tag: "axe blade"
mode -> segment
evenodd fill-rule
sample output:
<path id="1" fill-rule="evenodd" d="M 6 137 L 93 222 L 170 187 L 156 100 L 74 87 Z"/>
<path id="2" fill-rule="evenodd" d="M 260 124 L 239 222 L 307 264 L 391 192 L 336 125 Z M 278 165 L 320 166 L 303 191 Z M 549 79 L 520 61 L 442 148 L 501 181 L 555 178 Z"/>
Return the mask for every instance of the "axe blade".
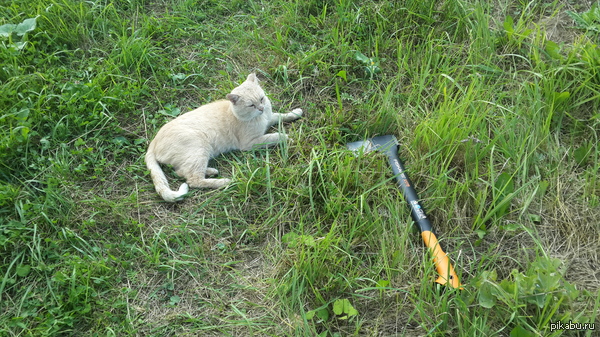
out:
<path id="1" fill-rule="evenodd" d="M 347 148 L 355 153 L 355 155 L 364 154 L 374 151 L 378 151 L 384 153 L 393 152 L 397 152 L 398 141 L 395 136 L 391 135 L 387 135 L 385 136 L 381 136 L 370 138 L 366 140 L 348 143 L 346 146 Z"/>

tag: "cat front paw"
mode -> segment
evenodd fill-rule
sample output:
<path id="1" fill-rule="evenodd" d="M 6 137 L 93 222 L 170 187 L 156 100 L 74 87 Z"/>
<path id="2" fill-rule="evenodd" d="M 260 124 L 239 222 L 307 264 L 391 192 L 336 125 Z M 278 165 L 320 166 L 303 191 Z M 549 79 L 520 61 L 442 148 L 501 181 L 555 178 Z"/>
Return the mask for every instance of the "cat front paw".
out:
<path id="1" fill-rule="evenodd" d="M 299 108 L 295 108 L 297 109 L 294 109 L 289 113 L 295 116 L 296 118 L 300 118 L 303 114 L 303 110 Z"/>

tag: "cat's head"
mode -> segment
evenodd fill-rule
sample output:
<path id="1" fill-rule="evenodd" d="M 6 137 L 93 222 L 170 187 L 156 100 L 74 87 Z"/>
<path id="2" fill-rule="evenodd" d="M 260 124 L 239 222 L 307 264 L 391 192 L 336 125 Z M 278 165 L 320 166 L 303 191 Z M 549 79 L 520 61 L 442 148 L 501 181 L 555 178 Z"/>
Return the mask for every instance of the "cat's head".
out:
<path id="1" fill-rule="evenodd" d="M 241 85 L 233 89 L 231 93 L 226 96 L 228 100 L 232 103 L 232 109 L 237 118 L 244 121 L 249 121 L 261 115 L 266 109 L 270 109 L 270 103 L 264 92 L 258 83 L 258 79 L 254 73 L 251 73 Z"/>

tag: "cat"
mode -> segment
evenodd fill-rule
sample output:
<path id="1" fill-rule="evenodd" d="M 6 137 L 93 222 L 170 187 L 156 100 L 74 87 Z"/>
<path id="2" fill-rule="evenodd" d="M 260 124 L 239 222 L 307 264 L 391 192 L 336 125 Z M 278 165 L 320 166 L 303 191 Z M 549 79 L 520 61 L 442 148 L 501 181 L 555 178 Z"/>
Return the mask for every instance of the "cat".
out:
<path id="1" fill-rule="evenodd" d="M 218 174 L 217 170 L 207 166 L 210 158 L 232 150 L 249 150 L 255 147 L 267 146 L 287 141 L 287 135 L 280 133 L 265 133 L 269 127 L 280 122 L 288 122 L 300 118 L 303 113 L 302 109 L 295 109 L 288 113 L 273 113 L 271 103 L 260 86 L 256 74 L 251 73 L 244 82 L 226 95 L 226 100 L 215 101 L 188 112 L 165 124 L 158 132 L 150 144 L 145 157 L 145 161 L 158 194 L 167 202 L 183 201 L 183 196 L 189 192 L 189 188 L 221 188 L 227 186 L 232 180 L 227 178 L 206 178 Z M 160 166 L 161 163 L 171 165 L 179 176 L 187 179 L 176 192 L 171 190 L 166 177 Z"/>

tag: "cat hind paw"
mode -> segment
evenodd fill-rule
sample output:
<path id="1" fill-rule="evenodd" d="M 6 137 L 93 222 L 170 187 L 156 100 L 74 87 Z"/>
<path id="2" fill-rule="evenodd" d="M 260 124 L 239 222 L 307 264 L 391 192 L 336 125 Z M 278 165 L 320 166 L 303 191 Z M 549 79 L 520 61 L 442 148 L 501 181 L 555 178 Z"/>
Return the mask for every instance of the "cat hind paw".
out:
<path id="1" fill-rule="evenodd" d="M 216 176 L 220 173 L 219 172 L 217 169 L 211 168 L 207 168 L 205 174 L 207 176 Z"/>

